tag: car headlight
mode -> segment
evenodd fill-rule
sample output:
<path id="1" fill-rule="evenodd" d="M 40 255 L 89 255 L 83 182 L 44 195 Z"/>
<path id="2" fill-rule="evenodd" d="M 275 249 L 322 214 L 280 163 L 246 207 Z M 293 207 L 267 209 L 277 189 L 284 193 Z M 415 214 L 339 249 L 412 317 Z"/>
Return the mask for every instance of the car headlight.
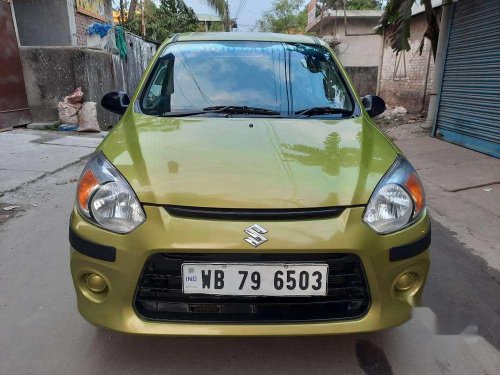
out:
<path id="1" fill-rule="evenodd" d="M 425 200 L 424 191 L 420 180 L 416 172 L 409 162 L 404 157 L 399 156 L 390 169 L 378 184 L 371 197 L 365 210 L 363 217 L 363 221 L 380 234 L 388 234 L 399 230 L 415 222 L 423 213 L 425 206 Z"/>
<path id="2" fill-rule="evenodd" d="M 124 234 L 128 233 L 136 228 L 145 221 L 145 214 L 134 192 L 125 179 L 111 163 L 107 160 L 102 152 L 98 152 L 92 156 L 86 165 L 82 173 L 78 183 L 76 204 L 80 213 L 88 220 L 96 224 L 101 227 L 116 233 Z"/>

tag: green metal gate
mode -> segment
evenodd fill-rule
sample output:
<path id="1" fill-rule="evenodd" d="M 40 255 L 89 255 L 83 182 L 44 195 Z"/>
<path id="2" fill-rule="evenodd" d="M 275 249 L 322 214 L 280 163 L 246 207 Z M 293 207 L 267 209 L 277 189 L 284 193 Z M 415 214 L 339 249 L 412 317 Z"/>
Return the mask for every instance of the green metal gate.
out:
<path id="1" fill-rule="evenodd" d="M 461 145 L 500 158 L 500 0 L 461 0 L 454 4 L 443 78 L 439 101 L 439 108 L 435 128 L 437 136 L 447 141 Z"/>

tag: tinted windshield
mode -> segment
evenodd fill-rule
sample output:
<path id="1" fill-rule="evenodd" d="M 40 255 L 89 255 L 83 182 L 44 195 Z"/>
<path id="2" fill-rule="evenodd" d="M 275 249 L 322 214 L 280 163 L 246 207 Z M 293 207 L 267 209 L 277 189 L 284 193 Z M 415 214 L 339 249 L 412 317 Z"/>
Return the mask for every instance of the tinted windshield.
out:
<path id="1" fill-rule="evenodd" d="M 346 87 L 338 69 L 328 50 L 319 45 L 287 44 L 272 42 L 188 42 L 172 44 L 166 47 L 156 65 L 141 96 L 140 107 L 145 114 L 156 115 L 175 112 L 196 111 L 211 107 L 240 106 L 260 108 L 277 112 L 284 116 L 314 107 L 327 107 L 352 111 L 353 107 L 352 97 Z"/>

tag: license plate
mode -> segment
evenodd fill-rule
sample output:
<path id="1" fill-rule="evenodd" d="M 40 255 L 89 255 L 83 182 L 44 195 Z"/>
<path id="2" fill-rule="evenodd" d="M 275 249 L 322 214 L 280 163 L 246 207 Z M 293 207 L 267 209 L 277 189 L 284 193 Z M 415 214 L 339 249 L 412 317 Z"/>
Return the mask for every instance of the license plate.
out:
<path id="1" fill-rule="evenodd" d="M 323 296 L 327 294 L 328 264 L 267 264 L 203 263 L 183 263 L 182 268 L 183 294 L 200 294 L 246 296 Z"/>

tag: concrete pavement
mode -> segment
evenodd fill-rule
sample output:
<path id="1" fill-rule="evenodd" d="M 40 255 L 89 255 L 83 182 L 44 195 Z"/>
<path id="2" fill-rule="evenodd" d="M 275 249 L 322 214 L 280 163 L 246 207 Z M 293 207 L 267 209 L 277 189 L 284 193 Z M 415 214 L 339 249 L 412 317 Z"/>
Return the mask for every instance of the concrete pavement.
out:
<path id="1" fill-rule="evenodd" d="M 24 184 L 35 180 L 47 174 L 52 173 L 73 163 L 89 155 L 102 140 L 105 133 L 94 134 L 86 133 L 73 133 L 69 135 L 63 132 L 51 131 L 34 131 L 19 129 L 0 133 L 0 193 L 14 189 Z"/>
<path id="2" fill-rule="evenodd" d="M 21 204 L 27 208 L 0 226 L 0 374 L 84 374 L 93 373 L 116 374 L 256 374 L 396 374 L 415 373 L 492 374 L 500 372 L 499 312 L 500 275 L 484 266 L 484 262 L 459 243 L 450 232 L 438 223 L 433 223 L 432 271 L 424 296 L 425 303 L 433 310 L 421 309 L 412 321 L 400 327 L 378 333 L 324 337 L 260 338 L 196 338 L 150 337 L 122 335 L 93 327 L 79 316 L 69 270 L 69 257 L 67 237 L 68 220 L 73 202 L 77 178 L 84 163 L 77 163 L 4 195 L 0 201 Z"/>
<path id="3" fill-rule="evenodd" d="M 456 238 L 470 248 L 472 252 L 484 258 L 490 267 L 500 271 L 500 160 L 459 146 L 426 136 L 415 137 L 398 139 L 396 143 L 403 151 L 415 167 L 423 181 L 425 187 L 427 202 L 433 218 L 455 233 Z"/>
<path id="4" fill-rule="evenodd" d="M 431 212 L 438 222 L 433 221 L 432 267 L 424 295 L 425 308 L 417 309 L 414 319 L 401 327 L 377 333 L 339 336 L 298 338 L 181 338 L 132 336 L 119 334 L 93 327 L 79 316 L 70 275 L 67 230 L 77 179 L 83 167 L 85 156 L 91 153 L 93 144 L 83 136 L 71 137 L 55 132 L 29 132 L 21 130 L 0 134 L 0 170 L 7 170 L 7 177 L 21 174 L 17 182 L 0 196 L 0 216 L 5 205 L 18 205 L 15 215 L 0 223 L 0 374 L 84 374 L 88 373 L 129 374 L 257 373 L 268 374 L 383 374 L 418 373 L 489 374 L 500 373 L 500 274 L 496 268 L 499 255 L 495 251 L 498 222 L 498 184 L 476 172 L 483 164 L 474 160 L 491 160 L 477 153 L 460 156 L 462 150 L 447 151 L 460 155 L 449 159 L 452 185 L 439 171 L 441 158 L 445 162 L 447 144 L 437 140 L 421 139 L 398 142 L 419 171 L 426 185 Z M 25 145 L 31 157 L 17 153 L 15 157 L 26 157 L 21 165 L 4 169 L 4 136 L 10 134 L 28 135 L 24 140 L 37 146 Z M 461 185 L 464 189 L 454 189 L 457 174 L 475 172 L 490 186 Z M 63 165 L 58 158 L 44 159 L 39 146 L 52 151 L 56 147 L 66 147 Z M 464 172 L 460 163 L 471 163 L 476 171 Z M 490 161 L 484 173 L 495 173 L 496 164 Z M 23 171 L 42 173 L 33 177 L 23 177 Z"/>

